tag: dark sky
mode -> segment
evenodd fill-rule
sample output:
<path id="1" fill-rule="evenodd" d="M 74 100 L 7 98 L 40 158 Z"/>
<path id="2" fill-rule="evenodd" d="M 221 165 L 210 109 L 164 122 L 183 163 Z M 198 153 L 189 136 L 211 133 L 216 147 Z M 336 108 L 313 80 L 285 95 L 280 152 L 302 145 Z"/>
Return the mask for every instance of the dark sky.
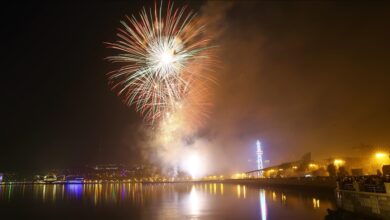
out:
<path id="1" fill-rule="evenodd" d="M 86 4 L 64 3 L 62 4 L 20 4 L 2 8 L 2 53 L 3 57 L 2 86 L 3 101 L 2 114 L 2 129 L 0 167 L 6 169 L 76 166 L 88 163 L 118 161 L 136 158 L 133 146 L 123 146 L 122 141 L 123 132 L 129 127 L 140 122 L 139 118 L 131 108 L 125 107 L 117 97 L 112 93 L 107 85 L 105 74 L 112 69 L 103 58 L 111 54 L 103 45 L 103 41 L 114 41 L 115 31 L 124 15 L 135 13 L 143 6 L 139 3 L 94 3 Z"/>
<path id="2" fill-rule="evenodd" d="M 389 50 L 390 6 L 383 1 L 333 2 L 304 2 L 244 1 L 223 9 L 224 17 L 216 26 L 221 27 L 221 33 L 217 40 L 221 66 L 218 70 L 219 82 L 215 89 L 216 95 L 215 107 L 206 129 L 211 151 L 219 155 L 219 163 L 222 170 L 229 165 L 243 163 L 249 158 L 257 138 L 262 140 L 267 159 L 274 163 L 296 159 L 309 150 L 317 158 L 348 154 L 352 147 L 362 144 L 390 146 L 390 62 Z M 2 93 L 0 151 L 0 170 L 79 166 L 91 163 L 115 162 L 132 163 L 140 159 L 140 148 L 136 135 L 142 121 L 134 110 L 123 105 L 118 97 L 109 90 L 105 74 L 114 67 L 103 58 L 113 53 L 104 47 L 103 42 L 115 40 L 115 31 L 124 15 L 137 13 L 143 5 L 152 6 L 152 1 L 128 3 L 102 3 L 26 4 L 2 6 L 1 12 L 2 72 Z M 196 9 L 200 6 L 200 2 L 189 4 Z M 210 14 L 219 8 L 209 8 Z"/>

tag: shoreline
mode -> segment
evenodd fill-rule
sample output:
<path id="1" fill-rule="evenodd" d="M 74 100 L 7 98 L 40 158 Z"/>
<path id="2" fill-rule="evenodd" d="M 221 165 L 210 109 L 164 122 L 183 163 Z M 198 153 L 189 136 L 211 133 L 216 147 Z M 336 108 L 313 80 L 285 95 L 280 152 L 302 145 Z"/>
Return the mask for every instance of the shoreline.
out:
<path id="1" fill-rule="evenodd" d="M 0 185 L 48 185 L 57 184 L 61 185 L 72 184 L 81 184 L 85 185 L 92 184 L 121 184 L 125 183 L 144 184 L 161 184 L 190 183 L 214 183 L 237 184 L 259 186 L 270 186 L 290 188 L 299 188 L 305 190 L 319 189 L 328 190 L 336 190 L 336 179 L 328 177 L 321 177 L 309 178 L 305 178 L 271 178 L 249 179 L 235 179 L 213 180 L 193 180 L 171 181 L 140 181 L 118 180 L 95 180 L 80 182 L 67 182 L 63 181 L 53 182 L 41 182 L 25 181 L 5 182 L 1 182 Z"/>

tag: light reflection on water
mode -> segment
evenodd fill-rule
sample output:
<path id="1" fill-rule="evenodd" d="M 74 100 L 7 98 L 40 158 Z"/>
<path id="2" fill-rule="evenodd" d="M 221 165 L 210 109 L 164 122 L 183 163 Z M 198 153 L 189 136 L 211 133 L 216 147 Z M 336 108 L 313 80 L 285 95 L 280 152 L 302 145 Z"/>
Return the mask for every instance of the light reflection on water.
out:
<path id="1" fill-rule="evenodd" d="M 82 210 L 108 208 L 129 216 L 137 215 L 140 219 L 197 219 L 201 218 L 214 219 L 259 219 L 263 220 L 270 219 L 324 219 L 327 208 L 334 208 L 333 194 L 322 194 L 317 192 L 309 193 L 296 190 L 266 189 L 243 185 L 215 183 L 179 184 L 151 184 L 129 183 L 104 184 L 28 185 L 0 185 L 0 207 L 9 203 L 20 204 L 32 202 L 41 206 L 59 207 L 63 204 L 71 204 L 81 207 L 90 207 Z M 130 213 L 128 208 L 134 208 Z M 22 210 L 24 205 L 20 205 Z"/>
<path id="2" fill-rule="evenodd" d="M 192 188 L 189 197 L 188 206 L 189 204 L 190 215 L 196 217 L 198 217 L 200 213 L 201 205 L 201 201 L 199 197 L 200 197 L 195 186 L 192 186 Z"/>
<path id="3" fill-rule="evenodd" d="M 266 204 L 265 191 L 264 189 L 260 189 L 259 196 L 260 209 L 261 213 L 261 218 L 262 220 L 266 220 L 267 218 L 267 209 Z"/>

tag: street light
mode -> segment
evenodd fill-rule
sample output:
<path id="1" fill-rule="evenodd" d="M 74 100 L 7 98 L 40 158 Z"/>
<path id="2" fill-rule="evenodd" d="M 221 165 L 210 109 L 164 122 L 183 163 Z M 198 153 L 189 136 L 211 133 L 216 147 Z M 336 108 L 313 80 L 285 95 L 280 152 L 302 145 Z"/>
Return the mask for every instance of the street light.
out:
<path id="1" fill-rule="evenodd" d="M 336 159 L 334 160 L 334 164 L 337 168 L 338 167 L 342 166 L 345 162 L 345 161 L 340 159 Z"/>
<path id="2" fill-rule="evenodd" d="M 388 157 L 387 158 L 388 154 L 381 152 L 377 152 L 376 154 L 375 152 L 375 157 L 378 163 L 381 165 L 387 161 Z"/>
<path id="3" fill-rule="evenodd" d="M 379 152 L 375 154 L 375 157 L 378 159 L 383 159 L 388 155 L 385 153 Z"/>
<path id="4" fill-rule="evenodd" d="M 389 162 L 388 155 L 387 153 L 382 152 L 378 152 L 376 153 L 375 154 L 375 158 L 379 166 L 379 170 L 381 170 L 383 165 Z"/>

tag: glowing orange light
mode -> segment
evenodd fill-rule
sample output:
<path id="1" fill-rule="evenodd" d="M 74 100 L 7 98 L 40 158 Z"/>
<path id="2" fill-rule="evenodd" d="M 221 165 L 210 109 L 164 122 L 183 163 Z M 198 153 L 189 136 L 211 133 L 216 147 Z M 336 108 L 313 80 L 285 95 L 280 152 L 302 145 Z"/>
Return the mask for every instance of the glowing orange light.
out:
<path id="1" fill-rule="evenodd" d="M 343 160 L 339 159 L 335 159 L 334 161 L 334 165 L 337 167 L 342 165 L 346 162 Z"/>
<path id="2" fill-rule="evenodd" d="M 387 156 L 387 154 L 380 152 L 379 152 L 375 154 L 375 157 L 379 159 L 381 159 Z"/>

